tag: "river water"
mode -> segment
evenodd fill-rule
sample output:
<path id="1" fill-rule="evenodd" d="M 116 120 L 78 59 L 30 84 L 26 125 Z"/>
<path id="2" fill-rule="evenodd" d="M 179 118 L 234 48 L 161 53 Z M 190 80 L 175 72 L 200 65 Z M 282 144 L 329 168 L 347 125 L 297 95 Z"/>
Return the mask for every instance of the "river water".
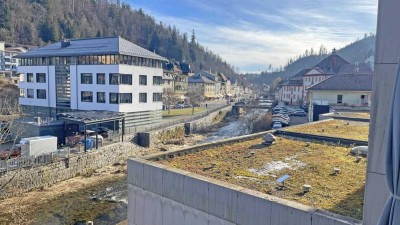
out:
<path id="1" fill-rule="evenodd" d="M 63 197 L 51 202 L 48 206 L 41 207 L 36 213 L 36 224 L 72 224 L 83 225 L 89 220 L 93 221 L 95 225 L 105 225 L 118 223 L 127 219 L 127 202 L 128 198 L 127 193 L 126 176 L 113 182 L 106 183 L 99 186 L 80 191 Z M 254 110 L 241 117 L 236 119 L 232 119 L 228 122 L 224 123 L 217 131 L 205 134 L 206 138 L 201 142 L 209 142 L 252 133 L 254 126 L 265 114 L 267 110 Z"/>

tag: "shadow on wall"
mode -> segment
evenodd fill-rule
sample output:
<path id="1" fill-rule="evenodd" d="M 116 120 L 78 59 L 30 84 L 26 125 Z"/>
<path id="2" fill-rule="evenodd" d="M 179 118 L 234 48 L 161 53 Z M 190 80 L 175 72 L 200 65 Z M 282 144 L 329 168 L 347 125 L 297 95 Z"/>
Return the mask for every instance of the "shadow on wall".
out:
<path id="1" fill-rule="evenodd" d="M 363 186 L 363 187 L 356 190 L 355 192 L 348 194 L 346 198 L 342 200 L 337 204 L 333 207 L 327 210 L 329 211 L 337 214 L 344 215 L 360 220 L 364 219 L 363 218 L 363 212 L 364 192 L 365 186 Z"/>

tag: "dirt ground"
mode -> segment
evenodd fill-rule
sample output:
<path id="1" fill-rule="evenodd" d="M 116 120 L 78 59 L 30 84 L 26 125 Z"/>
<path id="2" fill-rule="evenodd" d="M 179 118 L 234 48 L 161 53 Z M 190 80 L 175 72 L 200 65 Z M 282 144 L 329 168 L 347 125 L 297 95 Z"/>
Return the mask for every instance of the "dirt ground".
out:
<path id="1" fill-rule="evenodd" d="M 269 147 L 264 146 L 261 139 L 253 140 L 227 146 L 214 148 L 196 153 L 161 161 L 160 163 L 199 174 L 258 191 L 336 213 L 358 219 L 362 219 L 363 200 L 366 170 L 366 159 L 356 163 L 355 157 L 349 155 L 350 148 L 346 147 L 304 142 L 277 137 L 277 143 Z M 285 183 L 285 190 L 279 190 L 276 179 L 286 174 L 291 176 Z M 305 183 L 311 185 L 311 192 L 303 194 L 302 187 Z M 342 172 L 338 175 L 333 175 L 333 167 L 338 167 Z"/>
<path id="2" fill-rule="evenodd" d="M 0 200 L 0 224 L 35 224 L 35 217 L 40 216 L 38 212 L 52 210 L 48 207 L 59 207 L 51 204 L 53 203 L 67 197 L 75 194 L 79 194 L 83 195 L 82 190 L 90 190 L 102 184 L 114 182 L 125 178 L 127 169 L 126 162 L 122 162 L 113 166 L 109 166 L 95 171 L 91 174 L 87 176 L 79 176 L 59 183 L 48 188 L 41 189 L 19 194 L 18 196 L 11 198 Z M 161 146 L 170 150 L 181 149 L 195 144 L 204 139 L 204 135 L 192 135 L 189 137 L 185 138 L 184 145 L 165 145 L 155 146 L 152 150 L 148 150 L 147 154 L 158 152 Z M 98 208 L 85 211 L 86 215 L 81 214 L 75 215 L 73 217 L 85 219 L 94 217 L 96 212 L 105 209 Z M 66 198 L 65 203 L 57 203 L 57 205 L 67 205 L 74 204 L 73 199 L 70 199 L 70 203 Z M 89 213 L 93 210 L 93 214 Z"/>
<path id="3" fill-rule="evenodd" d="M 123 178 L 126 174 L 126 164 L 124 163 L 114 166 L 109 166 L 95 171 L 91 174 L 87 176 L 79 176 L 59 183 L 51 187 L 20 194 L 19 196 L 1 200 L 0 203 L 0 224 L 30 224 L 34 222 L 35 212 L 42 207 L 46 205 L 51 205 L 53 201 L 67 195 L 78 192 L 83 189 L 87 189 L 107 182 L 111 182 Z"/>

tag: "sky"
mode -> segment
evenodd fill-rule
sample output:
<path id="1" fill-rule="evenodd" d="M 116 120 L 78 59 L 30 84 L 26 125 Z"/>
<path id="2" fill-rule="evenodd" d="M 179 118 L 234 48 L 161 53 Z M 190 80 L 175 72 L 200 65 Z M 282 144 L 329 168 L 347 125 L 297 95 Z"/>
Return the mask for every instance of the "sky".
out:
<path id="1" fill-rule="evenodd" d="M 154 17 L 156 21 L 160 21 L 171 26 L 175 25 L 181 32 L 191 34 L 194 28 L 198 42 L 220 56 L 229 63 L 239 68 L 240 72 L 259 72 L 267 69 L 269 64 L 278 67 L 286 64 L 289 59 L 302 53 L 307 49 L 318 50 L 322 44 L 329 50 L 343 47 L 359 38 L 363 37 L 365 33 L 376 33 L 377 10 L 378 0 L 128 0 L 132 7 L 136 9 L 142 8 L 145 12 Z"/>

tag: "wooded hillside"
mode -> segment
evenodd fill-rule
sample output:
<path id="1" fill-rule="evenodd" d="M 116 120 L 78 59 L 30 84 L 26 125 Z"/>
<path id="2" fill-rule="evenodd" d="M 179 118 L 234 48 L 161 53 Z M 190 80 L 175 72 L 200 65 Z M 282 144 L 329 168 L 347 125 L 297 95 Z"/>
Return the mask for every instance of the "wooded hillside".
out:
<path id="1" fill-rule="evenodd" d="M 64 39 L 115 36 L 120 36 L 140 46 L 155 52 L 167 58 L 190 63 L 195 71 L 202 69 L 222 72 L 229 75 L 234 73 L 233 67 L 226 62 L 217 55 L 200 45 L 197 41 L 194 32 L 192 34 L 180 33 L 175 27 L 167 26 L 161 23 L 156 23 L 155 19 L 141 10 L 134 9 L 128 4 L 118 0 L 0 0 L 0 40 L 12 43 L 35 45 L 42 45 Z"/>

